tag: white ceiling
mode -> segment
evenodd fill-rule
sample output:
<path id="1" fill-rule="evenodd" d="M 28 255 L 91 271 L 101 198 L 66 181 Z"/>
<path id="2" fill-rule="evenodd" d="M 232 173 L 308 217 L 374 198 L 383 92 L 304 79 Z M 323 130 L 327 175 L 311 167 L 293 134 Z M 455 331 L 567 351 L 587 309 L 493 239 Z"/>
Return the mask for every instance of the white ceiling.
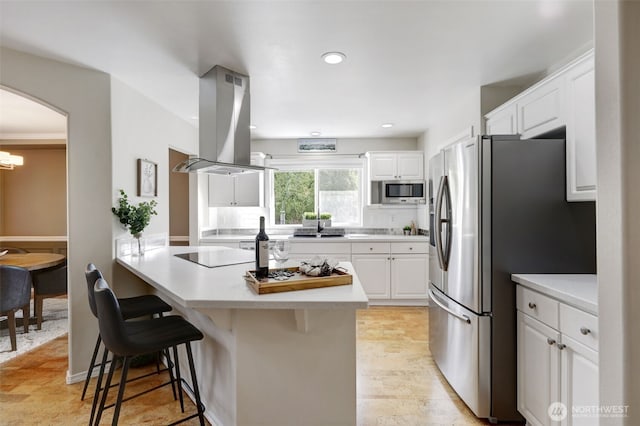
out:
<path id="1" fill-rule="evenodd" d="M 415 137 L 434 124 L 446 108 L 457 103 L 477 87 L 541 72 L 576 55 L 593 42 L 592 0 L 430 1 L 167 1 L 1 1 L 0 6 L 0 45 L 107 72 L 188 121 L 198 114 L 198 77 L 217 64 L 250 75 L 253 139 L 308 137 L 311 131 L 321 131 L 323 137 Z M 342 65 L 326 65 L 320 60 L 321 53 L 336 50 L 346 53 L 347 59 Z M 396 123 L 392 129 L 381 129 L 381 123 Z"/>

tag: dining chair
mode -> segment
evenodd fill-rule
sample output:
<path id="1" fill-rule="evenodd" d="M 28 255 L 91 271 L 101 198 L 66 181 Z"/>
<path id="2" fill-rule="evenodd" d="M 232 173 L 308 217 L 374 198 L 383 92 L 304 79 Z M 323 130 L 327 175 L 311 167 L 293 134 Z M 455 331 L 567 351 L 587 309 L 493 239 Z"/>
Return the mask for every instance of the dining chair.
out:
<path id="1" fill-rule="evenodd" d="M 23 312 L 23 322 L 24 332 L 28 333 L 29 320 L 30 314 L 31 280 L 29 271 L 21 267 L 4 265 L 0 265 L 0 315 L 8 317 L 8 325 L 11 344 L 11 351 L 17 350 L 15 312 L 21 308 Z"/>
<path id="2" fill-rule="evenodd" d="M 65 265 L 31 272 L 34 292 L 34 313 L 36 317 L 37 325 L 37 330 L 41 330 L 41 326 L 43 318 L 43 299 L 48 298 L 55 297 L 67 294 L 67 266 Z"/>

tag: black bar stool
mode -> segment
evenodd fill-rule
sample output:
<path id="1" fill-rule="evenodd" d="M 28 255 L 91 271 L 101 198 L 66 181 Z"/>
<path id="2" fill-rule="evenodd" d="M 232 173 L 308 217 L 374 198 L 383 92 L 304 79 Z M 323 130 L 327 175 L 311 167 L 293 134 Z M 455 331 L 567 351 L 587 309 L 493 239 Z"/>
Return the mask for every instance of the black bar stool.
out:
<path id="1" fill-rule="evenodd" d="M 190 342 L 203 339 L 203 334 L 189 322 L 178 316 L 171 316 L 131 322 L 124 321 L 118 301 L 105 280 L 100 278 L 96 281 L 94 294 L 96 303 L 100 333 L 105 346 L 113 356 L 97 415 L 95 425 L 99 424 L 104 409 L 115 368 L 118 360 L 122 361 L 122 371 L 120 380 L 119 389 L 112 421 L 112 425 L 117 425 L 127 380 L 127 376 L 131 358 L 138 355 L 161 352 L 173 347 L 178 384 L 182 383 L 177 356 L 177 346 L 185 344 L 193 387 L 192 391 L 196 400 L 197 413 L 173 423 L 174 424 L 198 417 L 201 425 L 204 426 L 204 407 L 201 402 Z M 181 408 L 184 413 L 181 391 Z M 104 368 L 104 362 L 101 368 L 101 373 Z"/>
<path id="2" fill-rule="evenodd" d="M 122 315 L 125 320 L 158 314 L 161 318 L 164 312 L 168 312 L 172 310 L 171 306 L 155 295 L 143 295 L 135 297 L 118 299 Z M 94 286 L 96 281 L 103 276 L 93 263 L 88 263 L 85 274 L 87 285 L 87 291 L 90 308 L 94 316 L 97 318 L 97 311 L 94 293 Z M 97 338 L 87 374 L 85 380 L 81 397 L 81 400 L 84 400 L 89 382 L 94 368 L 100 366 L 102 363 L 96 363 L 96 360 L 102 340 L 99 332 Z M 169 367 L 171 363 L 167 351 L 165 355 Z M 103 362 L 107 357 L 107 353 L 105 348 Z M 96 401 L 94 401 L 94 407 L 92 411 L 92 416 L 95 409 Z M 97 387 L 95 394 L 98 394 L 99 390 Z"/>

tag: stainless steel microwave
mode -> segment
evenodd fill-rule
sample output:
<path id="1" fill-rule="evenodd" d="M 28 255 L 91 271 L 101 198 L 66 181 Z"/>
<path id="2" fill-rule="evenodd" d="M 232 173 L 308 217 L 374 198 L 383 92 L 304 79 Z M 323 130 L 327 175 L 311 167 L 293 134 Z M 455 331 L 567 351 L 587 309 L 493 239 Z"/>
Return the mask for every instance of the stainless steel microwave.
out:
<path id="1" fill-rule="evenodd" d="M 425 180 L 405 180 L 403 181 L 377 181 L 373 192 L 377 192 L 377 201 L 382 204 L 426 204 L 426 195 Z"/>

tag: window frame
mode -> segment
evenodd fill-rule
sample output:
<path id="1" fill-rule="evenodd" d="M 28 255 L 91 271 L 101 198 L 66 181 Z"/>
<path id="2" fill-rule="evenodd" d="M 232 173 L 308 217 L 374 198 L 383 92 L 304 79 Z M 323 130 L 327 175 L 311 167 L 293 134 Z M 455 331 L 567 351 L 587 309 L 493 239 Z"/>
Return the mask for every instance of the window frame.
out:
<path id="1" fill-rule="evenodd" d="M 278 216 L 275 211 L 274 174 L 277 171 L 314 171 L 314 206 L 318 206 L 319 189 L 318 176 L 318 172 L 323 169 L 359 169 L 360 174 L 359 183 L 359 223 L 342 223 L 332 222 L 332 226 L 351 227 L 361 227 L 363 222 L 365 191 L 365 159 L 358 156 L 345 158 L 323 157 L 317 157 L 311 158 L 271 158 L 266 161 L 266 165 L 278 169 L 268 171 L 268 192 L 265 196 L 269 210 L 269 226 L 279 229 L 293 229 L 301 226 L 301 224 L 280 224 L 275 222 Z"/>

